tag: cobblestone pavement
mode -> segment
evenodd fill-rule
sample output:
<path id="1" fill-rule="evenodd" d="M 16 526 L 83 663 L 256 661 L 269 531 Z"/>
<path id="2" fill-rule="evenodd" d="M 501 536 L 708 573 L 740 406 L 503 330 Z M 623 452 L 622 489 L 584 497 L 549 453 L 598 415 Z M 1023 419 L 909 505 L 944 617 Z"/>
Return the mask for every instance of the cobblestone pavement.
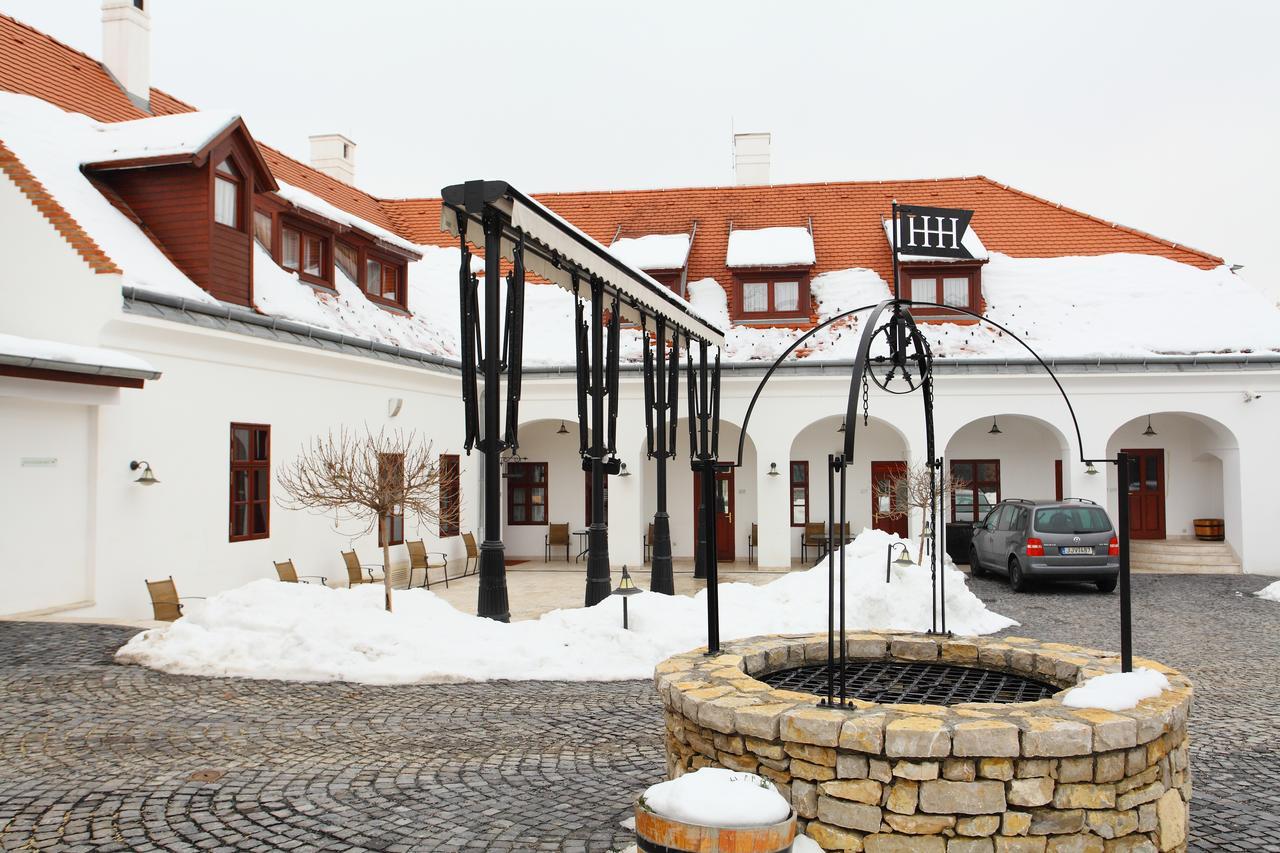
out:
<path id="1" fill-rule="evenodd" d="M 649 683 L 512 683 L 383 687 L 186 678 L 112 664 L 111 655 L 133 629 L 107 626 L 0 622 L 0 844 L 6 850 L 532 850 L 605 851 L 630 841 L 617 822 L 627 816 L 631 796 L 663 773 L 659 706 Z M 1265 584 L 1253 576 L 1135 576 L 1136 652 L 1182 668 L 1198 686 L 1192 728 L 1195 790 L 1192 849 L 1208 851 L 1280 851 L 1280 696 L 1280 606 L 1246 595 Z M 1016 596 L 999 580 L 978 579 L 972 587 L 997 610 L 1024 622 L 1015 633 L 1117 648 L 1117 596 L 1102 596 L 1082 586 L 1060 586 Z"/>

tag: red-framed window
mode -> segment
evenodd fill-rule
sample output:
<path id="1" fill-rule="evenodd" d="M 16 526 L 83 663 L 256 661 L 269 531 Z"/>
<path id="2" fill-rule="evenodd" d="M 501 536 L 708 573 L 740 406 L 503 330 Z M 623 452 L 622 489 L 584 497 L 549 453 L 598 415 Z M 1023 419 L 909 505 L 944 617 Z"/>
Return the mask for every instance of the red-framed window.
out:
<path id="1" fill-rule="evenodd" d="M 944 306 L 960 308 L 976 312 L 981 308 L 981 289 L 980 266 L 959 266 L 948 264 L 936 264 L 927 266 L 903 265 L 901 272 L 903 292 L 906 297 L 916 301 L 937 303 Z M 912 308 L 914 313 L 924 316 L 949 314 L 947 308 L 930 307 Z"/>
<path id="2" fill-rule="evenodd" d="M 736 304 L 738 318 L 742 319 L 807 318 L 810 314 L 810 303 L 809 276 L 804 272 L 789 271 L 764 274 L 739 274 L 738 279 L 738 290 Z"/>
<path id="3" fill-rule="evenodd" d="M 460 535 L 460 525 L 461 492 L 460 485 L 460 456 L 453 454 L 445 454 L 440 456 L 439 466 L 440 476 L 439 501 L 439 537 L 444 538 Z"/>
<path id="4" fill-rule="evenodd" d="M 233 423 L 230 427 L 230 496 L 229 540 L 233 542 L 265 538 L 269 537 L 270 505 L 270 425 Z"/>
<path id="5" fill-rule="evenodd" d="M 1000 502 L 1000 461 L 995 459 L 977 460 L 954 459 L 950 463 L 951 477 L 958 482 L 952 499 L 951 520 L 955 522 L 969 522 L 982 520 L 988 512 Z"/>
<path id="6" fill-rule="evenodd" d="M 281 228 L 281 266 L 299 273 L 300 277 L 307 281 L 331 288 L 330 238 L 320 233 L 301 228 L 294 224 L 287 224 Z"/>
<path id="7" fill-rule="evenodd" d="M 549 510 L 548 465 L 544 462 L 512 462 L 507 464 L 507 524 L 512 525 L 547 525 Z"/>
<path id="8" fill-rule="evenodd" d="M 403 489 L 404 477 L 404 455 L 396 453 L 380 453 L 378 460 L 378 473 L 380 490 L 396 492 Z M 404 505 L 399 505 L 392 512 L 384 514 L 379 518 L 378 533 L 378 545 L 398 545 L 404 543 Z M 390 523 L 389 539 L 386 535 L 388 526 L 384 523 L 389 519 Z"/>
<path id="9" fill-rule="evenodd" d="M 381 301 L 398 305 L 404 304 L 404 279 L 405 265 L 385 257 L 368 254 L 365 263 L 363 287 L 367 295 Z"/>
<path id="10" fill-rule="evenodd" d="M 681 271 L 677 270 L 675 271 L 646 271 L 648 275 L 673 292 L 678 294 L 680 290 L 680 286 L 682 275 Z"/>
<path id="11" fill-rule="evenodd" d="M 809 520 L 809 461 L 794 461 L 789 462 L 790 508 L 790 526 L 795 527 L 803 527 Z"/>
<path id="12" fill-rule="evenodd" d="M 238 230 L 242 229 L 242 203 L 244 183 L 243 177 L 229 157 L 219 162 L 215 169 L 214 178 L 214 220 L 219 224 Z"/>

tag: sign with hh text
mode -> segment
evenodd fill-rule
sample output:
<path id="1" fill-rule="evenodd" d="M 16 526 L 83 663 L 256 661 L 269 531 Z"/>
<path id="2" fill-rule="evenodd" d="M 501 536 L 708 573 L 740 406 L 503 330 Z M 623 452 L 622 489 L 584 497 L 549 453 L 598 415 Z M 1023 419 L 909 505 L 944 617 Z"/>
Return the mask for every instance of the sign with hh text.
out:
<path id="1" fill-rule="evenodd" d="M 958 259 L 970 259 L 974 257 L 962 242 L 973 214 L 972 210 L 954 209 L 908 205 L 898 205 L 899 254 Z"/>

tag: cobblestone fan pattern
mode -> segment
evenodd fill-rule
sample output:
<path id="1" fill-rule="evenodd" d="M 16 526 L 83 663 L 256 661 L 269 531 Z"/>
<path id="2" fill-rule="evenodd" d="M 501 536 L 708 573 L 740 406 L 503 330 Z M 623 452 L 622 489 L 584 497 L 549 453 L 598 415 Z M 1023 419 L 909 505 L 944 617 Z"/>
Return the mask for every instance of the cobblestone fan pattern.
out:
<path id="1" fill-rule="evenodd" d="M 1140 659 L 1135 662 L 1166 672 L 1171 687 L 1124 713 L 1063 707 L 1060 696 L 1019 703 L 964 702 L 949 706 L 875 703 L 853 699 L 845 709 L 818 708 L 812 695 L 771 687 L 755 677 L 828 660 L 828 637 L 824 634 L 746 639 L 724 643 L 724 654 L 711 659 L 695 651 L 670 658 L 657 666 L 654 682 L 666 710 L 668 767 L 672 776 L 710 765 L 759 773 L 773 780 L 798 814 L 801 829 L 828 851 L 865 851 L 869 853 L 1068 853 L 1144 853 L 1185 851 L 1191 781 L 1188 770 L 1187 727 L 1192 691 L 1186 677 L 1156 662 Z M 1104 651 L 1022 637 L 944 638 L 921 634 L 853 632 L 846 640 L 852 659 L 938 662 L 987 668 L 1037 678 L 1062 688 L 1119 668 L 1118 658 Z"/>
<path id="2" fill-rule="evenodd" d="M 121 627 L 0 623 L 0 845 L 5 849 L 455 850 L 460 849 L 597 851 L 631 841 L 616 823 L 627 815 L 635 793 L 664 775 L 661 705 L 651 683 L 454 685 L 388 688 L 180 678 L 111 664 L 111 654 L 133 631 Z M 1194 785 L 1190 850 L 1280 853 L 1280 606 L 1249 595 L 1269 582 L 1257 576 L 1137 576 L 1134 581 L 1136 651 L 1181 670 L 1196 686 L 1190 733 Z M 1065 584 L 1014 595 L 1001 580 L 975 579 L 970 586 L 995 609 L 1024 623 L 1006 633 L 1118 649 L 1117 597 Z"/>
<path id="3" fill-rule="evenodd" d="M 1280 853 L 1280 604 L 1257 599 L 1251 594 L 1275 579 L 1256 576 L 1135 575 L 1133 579 L 1134 645 L 1136 655 L 1151 657 L 1181 671 L 1194 684 L 1195 694 L 1190 726 L 1190 763 L 1194 779 L 1189 850 L 1207 853 Z M 1029 593 L 1013 593 L 1002 579 L 970 579 L 970 588 L 994 609 L 1023 623 L 1005 632 L 1045 639 L 1073 641 L 1108 649 L 1119 649 L 1118 593 L 1102 596 L 1087 585 L 1065 584 L 1036 587 Z"/>
<path id="4" fill-rule="evenodd" d="M 111 654 L 134 631 L 117 627 L 0 622 L 0 844 L 7 850 L 399 850 L 603 851 L 620 848 L 633 840 L 618 823 L 629 816 L 634 795 L 663 777 L 660 708 L 650 682 L 473 684 L 380 687 L 181 677 L 111 663 Z"/>

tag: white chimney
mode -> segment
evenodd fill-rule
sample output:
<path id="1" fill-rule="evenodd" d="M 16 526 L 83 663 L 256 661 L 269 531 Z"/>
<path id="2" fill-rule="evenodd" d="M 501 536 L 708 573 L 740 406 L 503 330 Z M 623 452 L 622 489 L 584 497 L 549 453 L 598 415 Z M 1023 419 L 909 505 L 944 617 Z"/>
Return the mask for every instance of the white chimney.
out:
<path id="1" fill-rule="evenodd" d="M 336 134 L 310 135 L 312 166 L 331 177 L 351 185 L 355 183 L 355 166 L 354 161 L 356 144 L 345 136 Z"/>
<path id="2" fill-rule="evenodd" d="M 736 133 L 733 139 L 734 151 L 735 176 L 737 185 L 766 185 L 770 183 L 770 151 L 771 135 L 767 133 Z"/>
<path id="3" fill-rule="evenodd" d="M 136 104 L 149 111 L 150 77 L 150 18 L 147 7 L 152 0 L 103 0 L 102 7 L 103 62 L 107 70 Z"/>

